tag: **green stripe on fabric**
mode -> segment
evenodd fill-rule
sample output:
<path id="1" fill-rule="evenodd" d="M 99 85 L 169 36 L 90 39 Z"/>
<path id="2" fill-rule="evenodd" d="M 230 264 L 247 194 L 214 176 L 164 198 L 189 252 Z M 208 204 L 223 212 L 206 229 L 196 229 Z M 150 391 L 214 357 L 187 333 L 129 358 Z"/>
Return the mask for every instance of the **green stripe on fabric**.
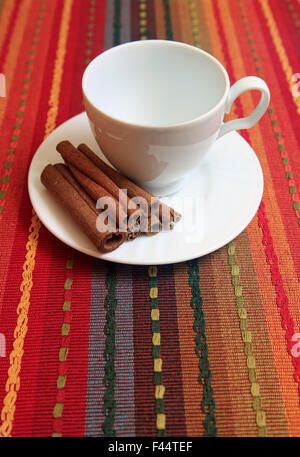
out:
<path id="1" fill-rule="evenodd" d="M 103 436 L 112 437 L 116 436 L 115 426 L 116 404 L 115 396 L 116 380 L 116 370 L 115 366 L 116 356 L 116 310 L 117 306 L 116 291 L 117 283 L 116 266 L 108 261 L 107 266 L 106 285 L 107 293 L 104 304 L 106 311 L 106 321 L 104 331 L 106 337 L 105 341 L 104 356 L 105 363 L 104 370 L 105 372 L 103 382 L 106 389 L 103 398 L 103 415 L 104 419 L 102 427 L 103 432 Z M 121 9 L 122 5 L 121 0 L 114 0 L 113 25 L 113 46 L 119 45 L 121 37 Z"/>
<path id="2" fill-rule="evenodd" d="M 114 8 L 113 27 L 113 46 L 116 46 L 120 44 L 121 34 L 121 0 L 114 0 Z"/>
<path id="3" fill-rule="evenodd" d="M 195 339 L 196 346 L 195 351 L 199 359 L 199 371 L 200 373 L 198 378 L 199 382 L 203 387 L 203 393 L 201 407 L 202 411 L 205 416 L 203 421 L 204 429 L 204 436 L 217 436 L 217 430 L 215 412 L 215 404 L 211 382 L 212 376 L 210 369 L 208 357 L 208 349 L 205 331 L 206 324 L 203 309 L 203 298 L 202 300 L 199 284 L 199 269 L 197 259 L 187 262 L 188 266 L 189 285 L 191 289 L 192 296 L 190 304 L 194 312 L 194 322 L 193 329 L 196 334 Z"/>
<path id="4" fill-rule="evenodd" d="M 169 0 L 163 0 L 164 14 L 165 23 L 166 37 L 167 40 L 173 40 L 173 35 L 172 26 L 170 9 Z"/>
<path id="5" fill-rule="evenodd" d="M 103 397 L 103 413 L 104 419 L 102 427 L 103 432 L 103 436 L 110 437 L 117 436 L 114 427 L 116 408 L 115 394 L 116 378 L 115 362 L 116 356 L 116 310 L 117 306 L 116 293 L 117 278 L 116 277 L 116 268 L 114 264 L 107 262 L 107 274 L 105 283 L 106 285 L 107 293 L 104 304 L 106 312 L 104 331 L 105 336 L 104 359 L 105 361 L 103 382 L 105 387 L 105 391 Z"/>

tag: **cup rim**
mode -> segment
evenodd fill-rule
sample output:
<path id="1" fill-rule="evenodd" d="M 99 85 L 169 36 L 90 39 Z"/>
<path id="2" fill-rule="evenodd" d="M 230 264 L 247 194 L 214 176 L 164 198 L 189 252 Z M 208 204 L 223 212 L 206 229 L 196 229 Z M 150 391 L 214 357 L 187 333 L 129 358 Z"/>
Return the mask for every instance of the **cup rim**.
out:
<path id="1" fill-rule="evenodd" d="M 121 44 L 108 49 L 97 56 L 89 63 L 84 72 L 82 78 L 82 90 L 84 97 L 93 108 L 107 118 L 124 126 L 129 126 L 132 128 L 138 128 L 162 130 L 168 130 L 181 127 L 190 126 L 208 118 L 216 112 L 217 112 L 221 105 L 226 103 L 226 99 L 229 91 L 230 85 L 229 77 L 227 72 L 223 65 L 213 56 L 207 52 L 195 46 L 180 42 L 167 40 L 150 39 L 152 40 L 145 40 L 133 41 Z M 87 82 L 88 73 L 92 71 L 92 68 L 95 64 L 95 62 L 101 59 L 103 55 L 111 54 L 117 51 L 120 47 L 141 46 L 149 45 L 150 44 L 167 44 L 171 46 L 175 45 L 176 46 L 192 49 L 196 53 L 201 54 L 213 62 L 221 71 L 224 77 L 225 82 L 223 95 L 217 103 L 205 113 L 190 120 L 167 125 L 146 124 L 134 122 L 129 122 L 107 113 L 94 104 L 90 97 L 88 97 L 85 89 Z"/>

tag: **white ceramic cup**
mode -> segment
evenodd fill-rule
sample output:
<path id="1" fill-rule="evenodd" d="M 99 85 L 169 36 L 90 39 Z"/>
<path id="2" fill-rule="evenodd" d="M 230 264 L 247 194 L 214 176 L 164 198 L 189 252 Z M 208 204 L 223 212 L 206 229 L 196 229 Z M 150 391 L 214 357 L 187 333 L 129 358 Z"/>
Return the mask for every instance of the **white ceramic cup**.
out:
<path id="1" fill-rule="evenodd" d="M 82 83 L 85 108 L 94 135 L 102 151 L 111 163 L 123 174 L 158 196 L 168 195 L 180 189 L 193 170 L 200 164 L 202 158 L 218 138 L 232 130 L 249 128 L 258 122 L 268 107 L 270 96 L 268 87 L 262 79 L 253 76 L 243 78 L 230 87 L 228 74 L 219 61 L 204 51 L 183 43 L 161 40 L 147 40 L 127 43 L 107 50 L 97 57 L 89 64 L 84 73 Z M 261 94 L 260 102 L 250 116 L 223 123 L 224 114 L 229 112 L 232 104 L 238 96 L 248 90 L 259 90 Z"/>

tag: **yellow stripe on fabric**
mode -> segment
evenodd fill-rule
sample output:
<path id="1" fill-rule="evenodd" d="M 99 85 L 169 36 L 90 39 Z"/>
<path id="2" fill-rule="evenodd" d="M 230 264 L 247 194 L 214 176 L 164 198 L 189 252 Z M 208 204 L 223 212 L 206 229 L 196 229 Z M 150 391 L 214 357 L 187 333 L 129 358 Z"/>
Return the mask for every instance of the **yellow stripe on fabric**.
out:
<path id="1" fill-rule="evenodd" d="M 192 29 L 192 33 L 194 41 L 194 46 L 201 48 L 201 45 L 199 31 L 199 25 L 197 16 L 196 7 L 194 0 L 188 0 L 190 16 L 191 20 Z"/>
<path id="2" fill-rule="evenodd" d="M 20 286 L 20 290 L 22 294 L 17 310 L 18 317 L 14 335 L 13 349 L 10 355 L 10 366 L 8 370 L 8 378 L 6 384 L 6 395 L 3 402 L 3 406 L 1 416 L 2 423 L 0 429 L 0 436 L 11 436 L 15 411 L 16 407 L 17 393 L 20 387 L 20 373 L 23 354 L 23 348 L 27 331 L 28 313 L 30 305 L 30 294 L 33 284 L 32 276 L 35 268 L 35 257 L 38 244 L 39 231 L 41 224 L 34 210 L 28 233 L 28 240 L 26 244 L 26 248 L 27 252 L 23 266 L 22 282 Z M 45 130 L 45 138 L 53 131 L 56 125 L 56 120 L 59 103 L 60 88 L 68 34 L 73 0 L 65 0 L 63 10 L 59 33 L 59 37 L 49 102 L 50 107 L 48 112 Z"/>
<path id="3" fill-rule="evenodd" d="M 151 266 L 148 268 L 149 284 L 150 288 L 149 290 L 151 313 L 152 337 L 152 346 L 153 368 L 154 375 L 153 380 L 155 387 L 155 400 L 156 422 L 157 434 L 162 437 L 165 433 L 166 423 L 166 416 L 164 413 L 164 403 L 165 387 L 162 383 L 162 374 L 163 362 L 160 356 L 161 335 L 159 331 L 160 327 L 159 317 L 157 280 L 158 270 L 157 266 Z"/>
<path id="4" fill-rule="evenodd" d="M 244 344 L 244 351 L 247 358 L 247 364 L 249 380 L 251 387 L 251 394 L 253 398 L 253 408 L 256 414 L 256 421 L 258 428 L 258 437 L 266 436 L 266 413 L 261 408 L 261 400 L 259 392 L 259 385 L 256 378 L 256 364 L 255 359 L 252 354 L 252 336 L 251 331 L 248 330 L 247 325 L 247 311 L 243 304 L 242 287 L 240 284 L 240 271 L 238 265 L 236 264 L 235 249 L 235 245 L 231 242 L 228 248 L 228 259 L 231 269 L 232 283 L 234 287 L 236 300 L 237 310 L 240 321 L 241 334 Z"/>
<path id="5" fill-rule="evenodd" d="M 140 40 L 147 40 L 148 36 L 147 35 L 147 14 L 146 7 L 147 9 L 146 0 L 140 0 L 139 5 L 139 24 Z"/>
<path id="6" fill-rule="evenodd" d="M 63 414 L 64 400 L 65 396 L 64 389 L 66 384 L 67 378 L 66 374 L 63 375 L 59 374 L 57 378 L 57 400 L 54 406 L 53 410 L 54 426 L 53 430 L 52 437 L 62 436 L 62 427 L 61 422 L 57 424 L 56 420 L 54 419 L 61 418 Z M 65 282 L 64 288 L 65 292 L 65 299 L 70 290 L 73 282 L 72 277 L 72 271 L 74 264 L 74 258 L 68 258 L 66 262 L 66 274 L 67 278 Z M 62 366 L 66 361 L 68 356 L 69 347 L 67 338 L 62 338 L 61 345 L 58 355 L 59 364 Z M 61 327 L 61 333 L 62 337 L 68 337 L 70 329 L 70 324 L 65 321 L 71 308 L 71 301 L 68 299 L 69 305 L 68 309 L 65 309 L 65 301 L 63 302 L 62 309 L 64 313 L 64 321 Z M 60 411 L 60 415 L 56 415 L 58 410 Z M 67 281 L 70 286 L 66 287 Z"/>
<path id="7" fill-rule="evenodd" d="M 300 116 L 300 97 L 293 96 L 293 92 L 295 83 L 292 78 L 294 73 L 297 71 L 293 71 L 291 66 L 284 46 L 277 26 L 270 8 L 268 0 L 259 0 L 273 41 L 279 59 L 292 95 L 293 100 L 297 108 L 297 112 Z M 299 71 L 299 68 L 295 70 Z"/>
<path id="8" fill-rule="evenodd" d="M 159 331 L 160 325 L 159 317 L 157 280 L 158 270 L 157 266 L 148 266 L 149 287 L 149 291 L 151 314 L 152 336 L 152 346 L 153 368 L 154 375 L 153 377 L 153 381 L 155 385 L 155 404 L 156 420 L 157 436 L 164 436 L 166 427 L 166 415 L 163 413 L 165 408 L 163 399 L 165 391 L 165 386 L 162 385 L 162 360 L 160 357 L 160 350 L 161 336 Z M 147 23 L 147 9 L 146 0 L 139 0 L 139 28 L 140 40 L 147 40 L 148 36 Z"/>

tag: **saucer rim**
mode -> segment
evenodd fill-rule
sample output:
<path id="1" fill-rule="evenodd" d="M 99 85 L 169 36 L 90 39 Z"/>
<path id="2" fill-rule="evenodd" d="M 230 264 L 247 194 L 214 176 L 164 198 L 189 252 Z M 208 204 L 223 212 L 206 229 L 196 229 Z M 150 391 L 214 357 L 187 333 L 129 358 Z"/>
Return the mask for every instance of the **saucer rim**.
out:
<path id="1" fill-rule="evenodd" d="M 243 223 L 238 225 L 231 235 L 225 238 L 213 247 L 206 249 L 202 249 L 200 253 L 198 251 L 195 255 L 179 256 L 175 261 L 173 257 L 171 260 L 165 258 L 161 260 L 157 259 L 152 261 L 133 261 L 129 258 L 123 259 L 114 258 L 114 255 L 118 250 L 103 254 L 97 251 L 97 248 L 93 246 L 89 249 L 81 246 L 69 235 L 68 240 L 56 233 L 55 229 L 48 222 L 40 213 L 36 205 L 36 200 L 34 195 L 34 186 L 32 178 L 40 152 L 43 148 L 44 144 L 50 137 L 55 135 L 58 129 L 62 129 L 66 124 L 82 117 L 86 117 L 86 113 L 84 112 L 70 118 L 61 124 L 43 140 L 32 157 L 28 173 L 27 183 L 30 200 L 33 208 L 43 225 L 57 238 L 66 245 L 82 253 L 98 259 L 126 265 L 160 265 L 175 264 L 202 257 L 218 250 L 236 238 L 250 223 L 256 214 L 263 196 L 264 182 L 262 169 L 259 161 L 251 145 L 237 132 L 231 132 L 227 135 L 238 135 L 240 140 L 245 143 L 252 151 L 253 155 L 252 159 L 256 164 L 258 184 L 261 187 L 258 189 L 256 203 Z M 67 213 L 65 217 L 72 218 Z"/>

